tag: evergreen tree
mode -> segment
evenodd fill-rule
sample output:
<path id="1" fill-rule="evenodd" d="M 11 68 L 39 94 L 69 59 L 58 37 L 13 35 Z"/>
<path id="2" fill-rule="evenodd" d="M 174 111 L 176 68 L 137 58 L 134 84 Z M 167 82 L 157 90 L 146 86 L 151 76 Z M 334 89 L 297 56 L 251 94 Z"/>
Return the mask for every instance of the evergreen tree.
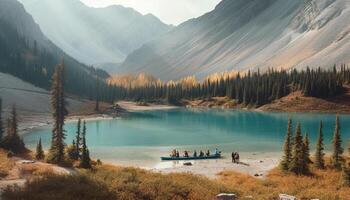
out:
<path id="1" fill-rule="evenodd" d="M 304 145 L 304 151 L 303 149 L 304 156 L 304 160 L 309 164 L 313 163 L 312 162 L 310 158 L 310 145 L 308 132 L 307 134 L 306 132 L 303 143 Z"/>
<path id="2" fill-rule="evenodd" d="M 319 169 L 324 169 L 325 167 L 325 162 L 324 157 L 325 155 L 323 151 L 324 151 L 323 136 L 323 123 L 321 120 L 319 130 L 319 134 L 316 147 L 315 159 L 314 166 Z"/>
<path id="3" fill-rule="evenodd" d="M 80 157 L 81 148 L 80 147 L 82 141 L 81 140 L 81 120 L 79 117 L 77 125 L 76 137 L 75 150 L 76 154 L 74 158 L 74 160 L 78 160 Z"/>
<path id="4" fill-rule="evenodd" d="M 333 139 L 333 151 L 331 159 L 331 163 L 333 168 L 340 170 L 342 165 L 343 160 L 342 156 L 343 152 L 342 144 L 340 128 L 340 120 L 338 115 L 337 114 L 335 125 L 335 127 Z"/>
<path id="5" fill-rule="evenodd" d="M 44 156 L 44 151 L 43 151 L 41 138 L 40 138 L 36 148 L 36 154 L 35 156 L 37 160 L 41 160 L 44 159 L 45 155 Z"/>
<path id="6" fill-rule="evenodd" d="M 65 147 L 64 138 L 65 140 L 64 121 L 66 114 L 67 116 L 67 111 L 65 106 L 64 87 L 64 64 L 62 60 L 62 63 L 55 67 L 55 72 L 53 78 L 51 94 L 51 101 L 52 111 L 54 122 L 52 133 L 52 137 L 51 148 L 50 148 L 47 160 L 50 163 L 58 164 L 62 164 L 65 160 L 64 153 Z"/>
<path id="7" fill-rule="evenodd" d="M 306 174 L 309 173 L 308 165 L 306 159 L 305 161 L 305 156 L 304 152 L 305 148 L 304 147 L 303 138 L 301 132 L 301 125 L 302 124 L 298 123 L 293 143 L 293 148 L 292 157 L 290 165 L 290 171 L 298 175 Z"/>
<path id="8" fill-rule="evenodd" d="M 292 120 L 289 118 L 288 122 L 287 131 L 285 139 L 284 148 L 284 154 L 283 159 L 281 163 L 281 169 L 287 171 L 289 169 L 290 161 L 291 163 L 292 153 Z"/>
<path id="9" fill-rule="evenodd" d="M 26 150 L 25 146 L 22 140 L 18 134 L 18 122 L 16 108 L 14 105 L 12 108 L 11 116 L 7 121 L 7 134 L 4 138 L 2 142 L 2 147 L 4 147 L 6 149 L 15 153 L 20 153 Z"/>
<path id="10" fill-rule="evenodd" d="M 86 144 L 86 124 L 85 120 L 83 124 L 82 139 L 82 154 L 80 163 L 80 167 L 83 168 L 87 169 L 91 168 L 91 164 L 90 160 L 89 151 Z"/>
<path id="11" fill-rule="evenodd" d="M 4 135 L 3 121 L 2 118 L 2 100 L 0 97 L 0 144 L 2 140 Z"/>

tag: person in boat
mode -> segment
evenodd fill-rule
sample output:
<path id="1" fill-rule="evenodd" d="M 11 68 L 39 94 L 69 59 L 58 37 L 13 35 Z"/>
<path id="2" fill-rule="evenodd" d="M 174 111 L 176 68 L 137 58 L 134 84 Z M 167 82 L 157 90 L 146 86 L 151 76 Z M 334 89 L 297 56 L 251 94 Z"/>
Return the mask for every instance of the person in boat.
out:
<path id="1" fill-rule="evenodd" d="M 188 151 L 184 151 L 184 157 L 187 158 L 189 157 Z"/>
<path id="2" fill-rule="evenodd" d="M 193 155 L 193 157 L 197 158 L 195 157 L 197 157 L 197 153 L 195 149 Z"/>
<path id="3" fill-rule="evenodd" d="M 199 156 L 200 157 L 204 157 L 204 153 L 201 149 Z"/>
<path id="4" fill-rule="evenodd" d="M 221 152 L 217 149 L 219 148 L 215 148 L 214 153 L 215 157 L 216 156 L 220 155 Z"/>
<path id="5" fill-rule="evenodd" d="M 172 158 L 176 157 L 176 149 L 174 149 L 171 154 L 171 157 L 174 157 Z"/>
<path id="6" fill-rule="evenodd" d="M 207 150 L 206 155 L 208 158 L 210 156 L 210 152 L 211 151 Z"/>

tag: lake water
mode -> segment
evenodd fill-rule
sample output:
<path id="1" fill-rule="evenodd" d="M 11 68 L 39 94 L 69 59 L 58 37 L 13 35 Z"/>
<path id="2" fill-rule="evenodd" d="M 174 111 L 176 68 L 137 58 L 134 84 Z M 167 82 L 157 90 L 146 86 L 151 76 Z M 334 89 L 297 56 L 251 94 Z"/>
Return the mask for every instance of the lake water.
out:
<path id="1" fill-rule="evenodd" d="M 183 150 L 200 150 L 213 149 L 217 147 L 227 153 L 234 151 L 245 152 L 265 152 L 277 153 L 281 152 L 286 130 L 288 118 L 292 118 L 295 126 L 298 121 L 302 123 L 302 129 L 303 133 L 307 132 L 310 134 L 312 149 L 317 138 L 319 124 L 321 120 L 324 122 L 325 143 L 329 151 L 334 128 L 335 114 L 313 114 L 281 113 L 272 113 L 230 110 L 201 110 L 175 109 L 173 110 L 152 111 L 132 113 L 126 117 L 116 119 L 92 121 L 87 121 L 87 141 L 91 154 L 95 158 L 99 158 L 104 161 L 126 165 L 153 167 L 160 164 L 160 156 L 167 156 L 171 150 L 175 148 Z M 29 148 L 34 149 L 38 139 L 42 137 L 44 148 L 48 149 L 51 139 L 51 127 L 47 126 L 33 131 L 24 135 L 24 141 Z M 341 129 L 344 145 L 350 137 L 350 115 L 341 115 Z M 66 143 L 70 144 L 75 136 L 76 127 L 76 123 L 67 123 L 65 127 L 67 134 Z"/>

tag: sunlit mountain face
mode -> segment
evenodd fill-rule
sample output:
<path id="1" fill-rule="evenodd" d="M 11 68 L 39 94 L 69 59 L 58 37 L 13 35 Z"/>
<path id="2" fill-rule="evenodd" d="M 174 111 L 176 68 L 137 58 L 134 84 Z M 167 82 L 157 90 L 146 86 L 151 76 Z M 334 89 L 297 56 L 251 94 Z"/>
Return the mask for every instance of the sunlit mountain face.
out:
<path id="1" fill-rule="evenodd" d="M 223 0 L 213 11 L 195 19 L 185 22 L 160 38 L 146 44 L 139 49 L 130 54 L 120 68 L 120 73 L 144 73 L 151 74 L 164 80 L 175 79 L 194 74 L 200 79 L 210 74 L 216 72 L 235 70 L 259 69 L 264 70 L 270 67 L 287 69 L 293 67 L 304 68 L 308 66 L 328 68 L 336 64 L 349 64 L 350 44 L 350 1 L 344 0 Z"/>
<path id="2" fill-rule="evenodd" d="M 61 0 L 57 1 L 47 0 L 20 0 L 24 5 L 26 10 L 32 15 L 34 19 L 40 26 L 44 34 L 59 47 L 78 60 L 86 64 L 92 65 L 104 63 L 115 63 L 122 62 L 129 53 L 170 30 L 172 27 L 161 22 L 158 18 L 151 14 L 143 15 L 132 9 L 121 6 L 111 6 L 104 8 L 95 8 L 87 6 L 78 0 Z"/>

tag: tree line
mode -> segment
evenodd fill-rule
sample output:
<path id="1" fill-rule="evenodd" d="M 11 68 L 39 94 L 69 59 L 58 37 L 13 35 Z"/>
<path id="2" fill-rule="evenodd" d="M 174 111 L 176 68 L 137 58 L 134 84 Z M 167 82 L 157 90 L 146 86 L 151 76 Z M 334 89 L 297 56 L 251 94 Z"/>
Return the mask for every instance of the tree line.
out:
<path id="1" fill-rule="evenodd" d="M 192 99 L 218 97 L 228 97 L 235 100 L 240 104 L 260 106 L 285 96 L 295 91 L 301 91 L 306 96 L 325 98 L 333 97 L 344 92 L 343 84 L 350 84 L 350 70 L 345 65 L 341 65 L 340 70 L 335 66 L 330 70 L 324 70 L 320 68 L 314 69 L 308 69 L 299 71 L 295 69 L 288 71 L 281 70 L 279 71 L 271 69 L 264 73 L 248 71 L 246 74 L 238 73 L 234 76 L 222 75 L 214 79 L 208 78 L 202 82 L 195 82 L 189 83 L 181 81 L 158 84 L 147 84 L 143 86 L 133 87 L 118 87 L 117 99 L 126 99 L 140 101 L 149 101 L 163 99 L 167 99 L 170 103 L 178 101 L 182 99 Z"/>
<path id="2" fill-rule="evenodd" d="M 281 162 L 280 163 L 280 167 L 283 171 L 290 172 L 294 173 L 298 175 L 310 175 L 311 173 L 310 166 L 322 170 L 326 169 L 328 167 L 339 171 L 342 170 L 342 176 L 344 185 L 350 186 L 350 160 L 344 156 L 344 150 L 342 146 L 341 129 L 339 116 L 336 117 L 332 142 L 332 150 L 329 167 L 326 165 L 323 126 L 323 122 L 321 121 L 319 126 L 318 137 L 316 144 L 316 150 L 312 161 L 310 151 L 310 146 L 309 137 L 307 133 L 303 136 L 302 133 L 301 125 L 299 122 L 296 127 L 295 134 L 292 133 L 292 121 L 293 120 L 289 119 L 287 129 L 283 150 L 284 154 Z M 348 153 L 350 159 L 350 144 L 349 142 Z"/>

